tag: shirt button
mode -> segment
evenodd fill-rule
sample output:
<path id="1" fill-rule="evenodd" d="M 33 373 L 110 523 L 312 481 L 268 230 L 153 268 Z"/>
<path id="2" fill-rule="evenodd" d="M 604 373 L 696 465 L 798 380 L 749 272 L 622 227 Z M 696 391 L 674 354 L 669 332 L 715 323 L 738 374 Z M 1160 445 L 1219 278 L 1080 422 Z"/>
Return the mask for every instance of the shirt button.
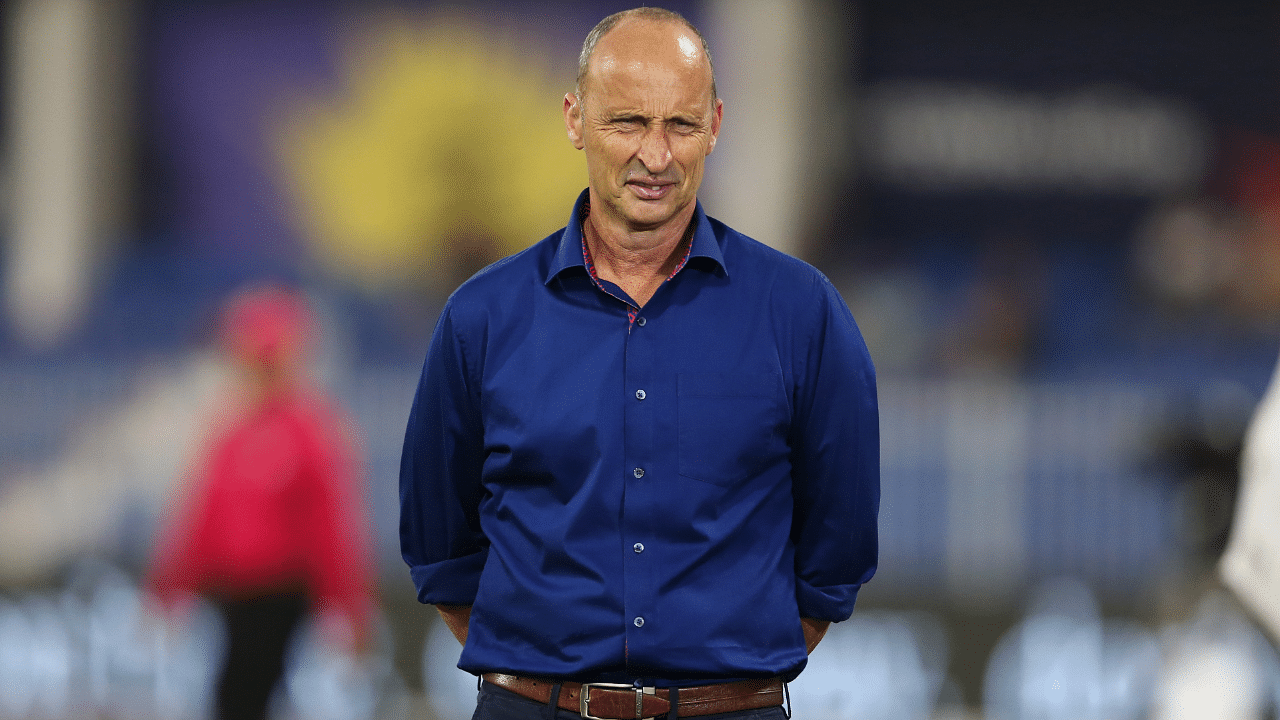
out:
<path id="1" fill-rule="evenodd" d="M 637 627 L 643 627 L 645 621 L 643 617 L 637 617 L 633 620 L 633 624 Z"/>
<path id="2" fill-rule="evenodd" d="M 645 317 L 641 316 L 636 319 L 636 324 L 642 327 L 646 324 L 647 321 Z"/>
<path id="3" fill-rule="evenodd" d="M 637 543 L 633 544 L 633 549 L 635 553 L 641 553 L 644 551 L 644 547 L 642 543 Z"/>
<path id="4" fill-rule="evenodd" d="M 634 477 L 638 479 L 644 476 L 645 472 L 643 468 L 638 467 L 633 470 Z"/>
<path id="5" fill-rule="evenodd" d="M 646 397 L 646 392 L 642 389 L 636 390 L 635 397 L 639 400 L 644 400 Z"/>

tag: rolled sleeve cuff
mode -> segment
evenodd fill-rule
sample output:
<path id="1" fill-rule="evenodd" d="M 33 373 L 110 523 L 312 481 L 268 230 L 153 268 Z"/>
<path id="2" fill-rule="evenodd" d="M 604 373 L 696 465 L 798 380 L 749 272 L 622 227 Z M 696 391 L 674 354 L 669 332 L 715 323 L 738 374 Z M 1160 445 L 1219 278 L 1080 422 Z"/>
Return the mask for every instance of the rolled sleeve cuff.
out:
<path id="1" fill-rule="evenodd" d="M 427 565 L 411 566 L 411 576 L 415 584 L 419 601 L 427 604 L 474 605 L 482 572 L 489 550 L 485 549 L 467 556 L 447 560 Z"/>
<path id="2" fill-rule="evenodd" d="M 809 584 L 797 577 L 796 582 L 796 598 L 801 617 L 837 622 L 844 621 L 851 616 L 860 586 L 856 584 L 818 587 Z"/>

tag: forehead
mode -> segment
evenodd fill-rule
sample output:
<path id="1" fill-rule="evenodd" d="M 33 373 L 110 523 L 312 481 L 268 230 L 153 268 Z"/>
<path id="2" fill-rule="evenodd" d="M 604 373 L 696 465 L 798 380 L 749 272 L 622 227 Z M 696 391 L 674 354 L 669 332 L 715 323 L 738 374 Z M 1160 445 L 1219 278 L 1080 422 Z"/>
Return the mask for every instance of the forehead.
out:
<path id="1" fill-rule="evenodd" d="M 602 38 L 592 56 L 587 73 L 588 84 L 593 91 L 602 91 L 620 100 L 627 98 L 633 102 L 659 99 L 699 101 L 709 99 L 711 91 L 711 69 L 700 43 L 689 29 L 675 22 L 632 20 L 620 23 Z"/>

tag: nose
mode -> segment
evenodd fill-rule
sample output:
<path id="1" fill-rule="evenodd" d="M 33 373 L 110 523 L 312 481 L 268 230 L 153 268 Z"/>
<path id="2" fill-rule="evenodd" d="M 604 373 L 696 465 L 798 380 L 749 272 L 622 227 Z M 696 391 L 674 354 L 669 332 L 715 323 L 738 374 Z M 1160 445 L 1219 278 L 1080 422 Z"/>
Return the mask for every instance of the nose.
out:
<path id="1" fill-rule="evenodd" d="M 672 157 L 665 127 L 662 123 L 655 123 L 646 129 L 642 137 L 638 157 L 648 172 L 652 174 L 662 173 L 670 163 Z"/>

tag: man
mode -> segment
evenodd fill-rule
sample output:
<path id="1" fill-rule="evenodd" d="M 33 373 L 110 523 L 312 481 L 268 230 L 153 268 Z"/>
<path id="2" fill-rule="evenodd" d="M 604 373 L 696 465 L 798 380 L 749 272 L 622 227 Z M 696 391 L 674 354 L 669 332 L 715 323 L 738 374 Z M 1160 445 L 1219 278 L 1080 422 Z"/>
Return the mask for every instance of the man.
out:
<path id="1" fill-rule="evenodd" d="M 589 34 L 581 53 L 577 91 L 563 98 L 567 137 L 586 155 L 589 183 L 563 230 L 475 275 L 451 296 L 436 327 L 408 423 L 401 473 L 401 545 L 422 602 L 434 604 L 464 647 L 458 667 L 484 677 L 476 718 L 562 717 L 692 717 L 725 712 L 783 716 L 784 683 L 798 674 L 829 623 L 849 617 L 858 589 L 874 572 L 877 547 L 878 425 L 874 370 L 852 316 L 830 283 L 812 267 L 757 243 L 706 216 L 696 198 L 706 157 L 714 149 L 723 113 L 705 41 L 682 16 L 644 7 L 608 17 Z M 538 168 L 520 168 L 532 183 Z"/>

